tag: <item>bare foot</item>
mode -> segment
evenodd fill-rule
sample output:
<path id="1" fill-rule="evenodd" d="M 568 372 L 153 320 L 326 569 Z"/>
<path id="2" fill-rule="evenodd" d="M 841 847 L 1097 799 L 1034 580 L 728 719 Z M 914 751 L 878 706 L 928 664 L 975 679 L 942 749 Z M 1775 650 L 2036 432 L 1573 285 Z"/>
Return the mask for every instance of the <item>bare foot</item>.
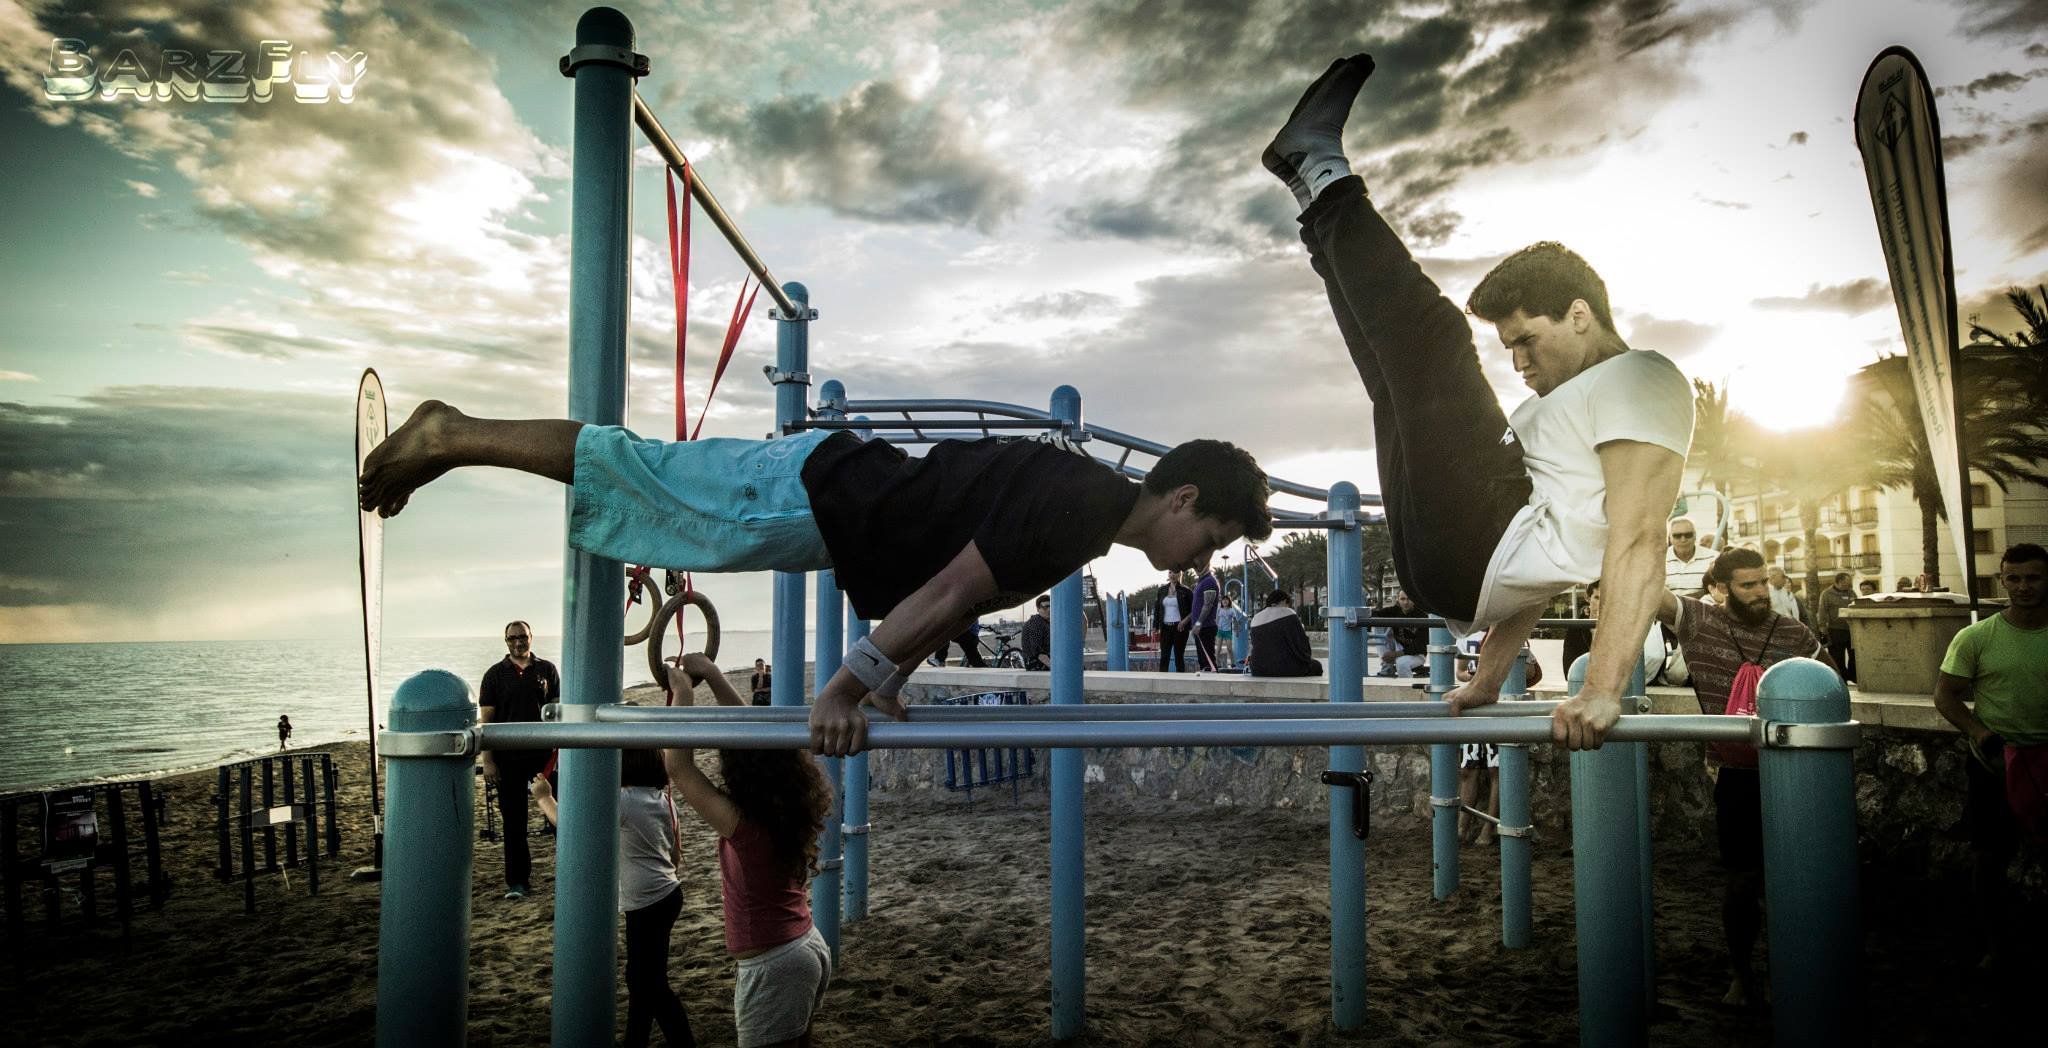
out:
<path id="1" fill-rule="evenodd" d="M 359 506 L 363 512 L 376 512 L 382 517 L 392 517 L 404 507 L 413 492 L 447 472 L 452 464 L 446 460 L 448 430 L 453 423 L 465 417 L 456 409 L 437 400 L 427 400 L 418 406 L 407 421 L 375 448 L 367 458 L 359 481 Z"/>

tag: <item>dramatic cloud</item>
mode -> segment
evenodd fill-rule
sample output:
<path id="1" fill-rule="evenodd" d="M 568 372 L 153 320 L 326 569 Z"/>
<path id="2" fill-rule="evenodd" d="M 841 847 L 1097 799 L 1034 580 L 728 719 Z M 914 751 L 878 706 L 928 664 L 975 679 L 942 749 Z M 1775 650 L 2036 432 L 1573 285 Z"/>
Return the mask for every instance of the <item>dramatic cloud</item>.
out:
<path id="1" fill-rule="evenodd" d="M 1982 132 L 1962 135 L 1945 135 L 1942 139 L 1942 153 L 1944 161 L 1954 161 L 1977 151 L 1991 141 L 1990 136 Z"/>
<path id="2" fill-rule="evenodd" d="M 1786 145 L 1806 145 L 1809 140 L 1809 133 L 1802 130 L 1789 134 Z"/>
<path id="3" fill-rule="evenodd" d="M 2048 30 L 2048 6 L 2037 0 L 1961 0 L 1966 13 L 1963 22 L 1964 32 L 1974 36 L 1995 35 L 2037 36 L 2044 30 Z M 2034 49 L 2042 46 L 2037 43 L 2029 46 L 2027 54 L 2037 56 Z"/>
<path id="4" fill-rule="evenodd" d="M 1024 185 L 979 145 L 964 113 L 943 101 L 920 101 L 894 80 L 865 82 L 838 99 L 793 93 L 750 105 L 735 102 L 705 103 L 692 110 L 694 128 L 747 157 L 743 177 L 777 202 L 814 203 L 845 216 L 889 223 L 940 223 L 991 231 L 1023 202 Z"/>
<path id="5" fill-rule="evenodd" d="M 2023 85 L 2029 80 L 2031 76 L 2002 71 L 1984 76 L 1970 82 L 1957 89 L 1969 97 L 1976 98 L 1981 92 L 2014 90 Z"/>
<path id="6" fill-rule="evenodd" d="M 1846 283 L 1831 285 L 1811 285 L 1805 294 L 1796 296 L 1774 296 L 1757 298 L 1752 303 L 1759 308 L 1774 310 L 1809 310 L 1838 312 L 1853 316 L 1890 304 L 1892 300 L 1889 282 L 1878 278 L 1860 278 Z"/>
<path id="7" fill-rule="evenodd" d="M 1993 198 L 2001 226 L 2010 231 L 2019 252 L 2030 253 L 2048 247 L 2048 119 L 2038 119 L 2018 132 L 2023 143 L 2007 162 L 1993 189 Z"/>

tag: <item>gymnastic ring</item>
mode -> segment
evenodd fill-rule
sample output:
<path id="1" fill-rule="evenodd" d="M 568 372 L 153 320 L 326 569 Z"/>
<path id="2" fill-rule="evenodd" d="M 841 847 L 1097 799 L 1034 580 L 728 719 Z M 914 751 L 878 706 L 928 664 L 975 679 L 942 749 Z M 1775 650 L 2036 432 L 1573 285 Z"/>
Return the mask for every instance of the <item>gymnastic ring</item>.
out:
<path id="1" fill-rule="evenodd" d="M 661 653 L 665 632 L 672 619 L 679 614 L 684 605 L 696 606 L 704 620 L 705 641 L 701 651 L 709 658 L 716 660 L 720 643 L 720 620 L 715 607 L 701 591 L 689 590 L 670 597 L 662 605 L 654 620 L 647 639 L 647 657 L 650 674 L 657 683 L 665 681 L 666 667 Z"/>
<path id="2" fill-rule="evenodd" d="M 647 603 L 649 615 L 645 623 L 638 631 L 626 635 L 623 642 L 624 646 L 630 647 L 644 641 L 653 633 L 665 601 L 661 586 L 650 579 L 647 584 L 641 587 L 641 599 Z M 629 580 L 629 587 L 635 584 Z"/>

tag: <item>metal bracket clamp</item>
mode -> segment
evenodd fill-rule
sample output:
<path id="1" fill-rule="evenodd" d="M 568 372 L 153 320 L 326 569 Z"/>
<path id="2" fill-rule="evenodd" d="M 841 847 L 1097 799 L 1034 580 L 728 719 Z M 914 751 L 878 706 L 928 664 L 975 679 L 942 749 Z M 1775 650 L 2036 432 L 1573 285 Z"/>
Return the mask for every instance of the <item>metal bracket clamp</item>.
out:
<path id="1" fill-rule="evenodd" d="M 1320 776 L 1322 784 L 1338 787 L 1349 787 L 1353 792 L 1353 833 L 1358 840 L 1367 840 L 1370 832 L 1370 797 L 1369 788 L 1374 779 L 1373 773 L 1369 771 L 1352 772 L 1324 770 Z"/>
<path id="2" fill-rule="evenodd" d="M 821 873 L 840 871 L 843 867 L 843 860 L 839 858 L 829 858 L 819 860 L 819 868 Z"/>
<path id="3" fill-rule="evenodd" d="M 764 365 L 762 371 L 772 385 L 789 384 L 797 384 L 807 386 L 811 384 L 811 376 L 809 372 L 798 371 L 792 372 L 782 370 L 771 365 Z"/>
<path id="4" fill-rule="evenodd" d="M 558 64 L 561 74 L 566 77 L 573 77 L 577 69 L 583 65 L 594 63 L 614 65 L 626 69 L 636 77 L 645 77 L 651 72 L 648 56 L 623 48 L 597 44 L 578 45 L 560 58 Z"/>
<path id="5" fill-rule="evenodd" d="M 1418 687 L 1428 695 L 1438 696 L 1447 695 L 1459 686 L 1454 684 L 1425 684 Z"/>
<path id="6" fill-rule="evenodd" d="M 869 835 L 873 823 L 865 823 L 857 825 L 850 825 L 842 823 L 840 829 L 843 836 L 862 836 Z"/>
<path id="7" fill-rule="evenodd" d="M 1526 838 L 1534 838 L 1533 826 L 1510 826 L 1497 822 L 1495 824 L 1497 834 L 1503 837 Z"/>
<path id="8" fill-rule="evenodd" d="M 556 704 L 557 718 L 561 723 L 591 723 L 597 721 L 597 706 L 592 704 L 565 704 Z"/>
<path id="9" fill-rule="evenodd" d="M 1463 808 L 1463 802 L 1456 796 L 1446 797 L 1433 795 L 1429 797 L 1429 805 L 1434 808 Z"/>
<path id="10" fill-rule="evenodd" d="M 1348 628 L 1374 628 L 1363 620 L 1370 618 L 1374 609 L 1342 606 L 1329 606 L 1325 612 L 1326 620 L 1332 623 L 1340 624 Z"/>
<path id="11" fill-rule="evenodd" d="M 1765 748 L 1846 750 L 1855 748 L 1861 741 L 1863 725 L 1856 721 L 1814 724 L 1810 723 L 1772 722 L 1758 720 L 1757 745 Z"/>
<path id="12" fill-rule="evenodd" d="M 561 718 L 562 705 L 558 703 L 546 703 L 541 706 L 541 721 L 546 722 L 558 722 Z"/>
<path id="13" fill-rule="evenodd" d="M 1428 654 L 1449 654 L 1456 655 L 1461 653 L 1459 647 L 1455 644 L 1447 644 L 1443 645 L 1435 644 L 1429 644 L 1425 646 Z"/>
<path id="14" fill-rule="evenodd" d="M 1353 531 L 1358 529 L 1358 511 L 1348 509 L 1335 514 L 1326 511 L 1311 518 L 1318 521 L 1327 522 L 1331 525 L 1330 530 L 1341 531 Z"/>
<path id="15" fill-rule="evenodd" d="M 777 307 L 770 310 L 769 315 L 770 319 L 781 321 L 795 320 L 800 321 L 818 320 L 819 314 L 815 308 L 806 308 L 801 311 L 801 315 L 793 315 Z"/>
<path id="16" fill-rule="evenodd" d="M 459 731 L 423 732 L 382 731 L 377 736 L 377 750 L 379 755 L 388 758 L 473 757 L 478 749 L 478 737 L 473 729 Z"/>

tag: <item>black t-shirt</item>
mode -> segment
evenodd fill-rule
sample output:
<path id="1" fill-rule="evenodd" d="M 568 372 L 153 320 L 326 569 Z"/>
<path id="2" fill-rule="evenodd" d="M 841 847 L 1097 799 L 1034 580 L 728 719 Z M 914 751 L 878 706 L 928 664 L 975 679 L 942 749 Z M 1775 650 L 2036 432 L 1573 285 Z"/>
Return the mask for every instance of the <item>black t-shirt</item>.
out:
<path id="1" fill-rule="evenodd" d="M 880 619 L 944 568 L 971 541 L 977 545 L 998 586 L 999 594 L 974 610 L 978 614 L 1019 604 L 1043 592 L 1107 550 L 1137 500 L 1140 486 L 1093 458 L 1041 441 L 1012 438 L 942 441 L 918 459 L 881 440 L 861 441 L 848 432 L 823 440 L 806 461 L 801 473 L 820 531 L 834 563 L 835 580 L 862 618 Z"/>
<path id="2" fill-rule="evenodd" d="M 550 661 L 534 656 L 523 671 L 508 656 L 486 670 L 479 691 L 479 706 L 493 710 L 491 719 L 495 723 L 520 722 L 540 722 L 542 705 L 561 699 L 561 684 L 558 670 Z"/>
<path id="3" fill-rule="evenodd" d="M 1399 655 L 1424 655 L 1427 644 L 1428 627 L 1418 626 L 1389 626 L 1390 638 Z M 1418 608 L 1413 610 L 1404 609 L 1397 603 L 1373 609 L 1372 616 L 1378 618 L 1415 618 L 1426 617 L 1427 613 Z"/>

